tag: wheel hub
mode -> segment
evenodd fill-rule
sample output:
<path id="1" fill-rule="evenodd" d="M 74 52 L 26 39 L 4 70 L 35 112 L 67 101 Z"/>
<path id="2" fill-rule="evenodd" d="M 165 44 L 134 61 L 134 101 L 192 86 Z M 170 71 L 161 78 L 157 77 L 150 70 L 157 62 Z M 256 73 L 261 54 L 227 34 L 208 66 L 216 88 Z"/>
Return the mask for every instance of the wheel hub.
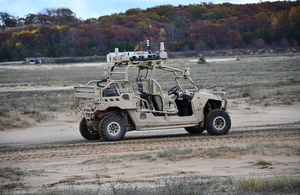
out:
<path id="1" fill-rule="evenodd" d="M 109 134 L 113 135 L 117 135 L 120 131 L 120 127 L 118 123 L 112 122 L 108 125 L 108 130 Z"/>
<path id="2" fill-rule="evenodd" d="M 213 122 L 214 127 L 218 130 L 222 130 L 226 125 L 226 121 L 223 117 L 219 116 L 220 117 L 216 117 Z"/>

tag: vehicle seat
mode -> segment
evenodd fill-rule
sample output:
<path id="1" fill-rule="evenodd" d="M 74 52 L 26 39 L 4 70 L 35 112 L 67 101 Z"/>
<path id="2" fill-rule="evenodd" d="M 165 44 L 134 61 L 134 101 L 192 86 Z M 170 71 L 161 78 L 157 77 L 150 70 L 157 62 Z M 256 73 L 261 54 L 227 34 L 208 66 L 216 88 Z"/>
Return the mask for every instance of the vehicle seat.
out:
<path id="1" fill-rule="evenodd" d="M 149 87 L 149 81 L 147 80 L 143 80 L 145 81 L 138 82 L 138 91 L 143 94 L 144 93 L 148 93 Z"/>
<path id="2" fill-rule="evenodd" d="M 159 95 L 152 95 L 152 102 L 155 110 L 159 111 L 163 111 L 163 106 L 162 97 Z"/>

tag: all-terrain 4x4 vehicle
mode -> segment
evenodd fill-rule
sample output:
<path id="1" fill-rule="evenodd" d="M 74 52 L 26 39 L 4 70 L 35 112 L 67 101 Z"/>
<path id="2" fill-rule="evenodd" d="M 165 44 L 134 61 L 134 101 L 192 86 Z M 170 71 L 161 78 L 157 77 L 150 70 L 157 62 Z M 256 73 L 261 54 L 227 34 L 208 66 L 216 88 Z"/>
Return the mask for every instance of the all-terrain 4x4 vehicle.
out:
<path id="1" fill-rule="evenodd" d="M 164 50 L 164 44 L 161 43 L 159 52 L 119 52 L 116 47 L 115 52 L 107 55 L 107 59 L 112 65 L 104 70 L 108 78 L 101 80 L 94 80 L 90 81 L 84 86 L 75 86 L 75 99 L 79 104 L 79 109 L 84 115 L 80 123 L 79 128 L 81 134 L 85 139 L 92 140 L 101 138 L 108 141 L 114 141 L 121 140 L 127 131 L 137 130 L 137 131 L 181 128 L 185 128 L 187 132 L 194 134 L 200 134 L 205 130 L 211 135 L 221 135 L 225 134 L 230 130 L 231 124 L 231 120 L 229 116 L 226 112 L 227 101 L 224 97 L 225 93 L 220 91 L 210 93 L 201 90 L 193 81 L 190 77 L 190 72 L 188 68 L 182 70 L 173 67 L 167 66 L 163 63 L 167 58 L 167 54 Z M 164 93 L 165 86 L 161 85 L 155 78 L 157 74 L 162 84 L 173 86 L 167 93 Z M 170 84 L 167 80 L 171 77 L 176 86 Z M 192 88 L 191 90 L 184 87 L 189 84 Z"/>

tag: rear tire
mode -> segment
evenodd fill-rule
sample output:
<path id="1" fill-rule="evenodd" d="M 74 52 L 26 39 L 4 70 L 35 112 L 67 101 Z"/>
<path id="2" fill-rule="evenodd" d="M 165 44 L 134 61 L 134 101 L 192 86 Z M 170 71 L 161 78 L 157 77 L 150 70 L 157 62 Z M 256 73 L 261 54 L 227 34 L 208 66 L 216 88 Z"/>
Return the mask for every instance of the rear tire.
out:
<path id="1" fill-rule="evenodd" d="M 210 135 L 223 135 L 227 133 L 230 129 L 231 125 L 231 121 L 230 117 L 225 111 L 221 110 L 217 109 L 219 110 L 213 110 L 208 113 L 205 119 L 205 128 Z"/>
<path id="2" fill-rule="evenodd" d="M 120 140 L 125 136 L 126 130 L 126 126 L 124 121 L 123 118 L 117 115 L 110 115 L 112 116 L 108 116 L 102 119 L 99 125 L 99 133 L 102 139 L 108 141 L 116 141 Z"/>
<path id="3" fill-rule="evenodd" d="M 98 131 L 92 128 L 87 126 L 86 121 L 86 119 L 84 118 L 82 118 L 79 125 L 79 130 L 83 138 L 84 138 L 88 140 L 95 140 L 100 139 L 100 136 Z"/>

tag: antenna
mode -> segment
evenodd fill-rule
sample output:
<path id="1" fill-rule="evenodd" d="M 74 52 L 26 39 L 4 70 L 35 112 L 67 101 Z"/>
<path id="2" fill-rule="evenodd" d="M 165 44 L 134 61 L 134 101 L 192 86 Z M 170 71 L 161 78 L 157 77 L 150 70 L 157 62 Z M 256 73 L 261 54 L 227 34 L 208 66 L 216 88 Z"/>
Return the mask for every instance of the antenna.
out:
<path id="1" fill-rule="evenodd" d="M 164 43 L 165 42 L 160 42 L 160 52 L 163 52 L 165 50 Z"/>

